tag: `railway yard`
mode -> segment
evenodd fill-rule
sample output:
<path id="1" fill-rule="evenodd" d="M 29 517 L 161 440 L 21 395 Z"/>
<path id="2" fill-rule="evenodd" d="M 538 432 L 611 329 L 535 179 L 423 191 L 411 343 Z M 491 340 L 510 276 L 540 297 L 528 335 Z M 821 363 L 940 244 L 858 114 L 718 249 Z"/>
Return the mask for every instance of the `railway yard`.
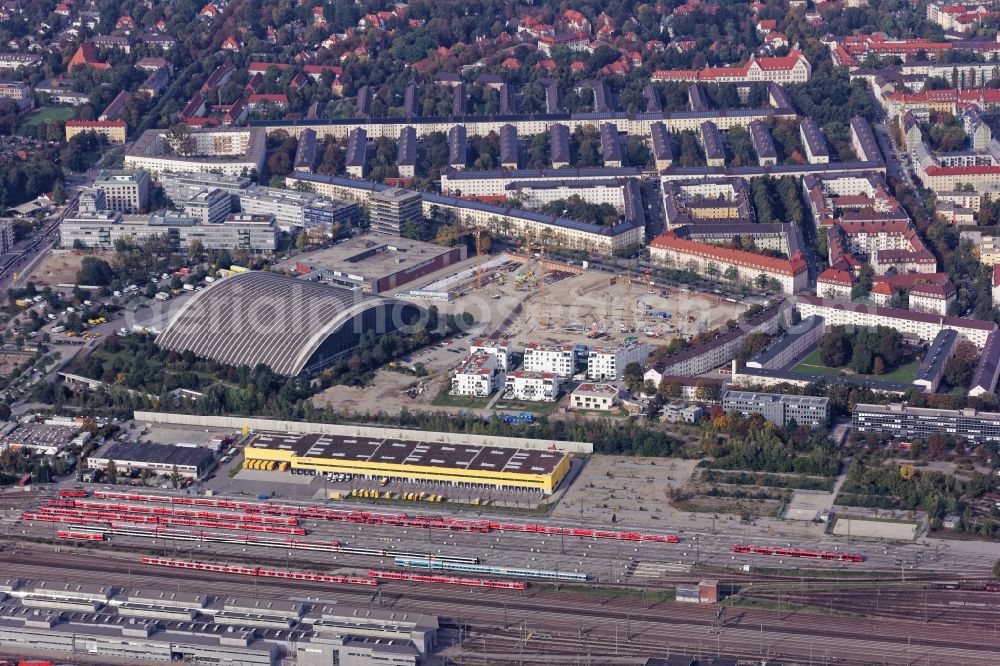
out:
<path id="1" fill-rule="evenodd" d="M 960 554 L 947 547 L 827 538 L 809 544 L 757 538 L 751 543 L 730 533 L 600 531 L 580 524 L 471 515 L 458 518 L 422 509 L 419 515 L 355 509 L 340 504 L 294 503 L 93 488 L 93 492 L 27 493 L 3 495 L 5 546 L 0 557 L 7 578 L 172 589 L 223 595 L 252 591 L 259 598 L 334 599 L 346 604 L 438 614 L 445 628 L 436 663 L 639 663 L 648 656 L 676 653 L 774 660 L 778 663 L 899 664 L 985 664 L 995 657 L 1000 609 L 997 587 L 989 584 L 991 560 Z M 718 580 L 722 605 L 677 603 L 673 587 L 701 579 Z"/>

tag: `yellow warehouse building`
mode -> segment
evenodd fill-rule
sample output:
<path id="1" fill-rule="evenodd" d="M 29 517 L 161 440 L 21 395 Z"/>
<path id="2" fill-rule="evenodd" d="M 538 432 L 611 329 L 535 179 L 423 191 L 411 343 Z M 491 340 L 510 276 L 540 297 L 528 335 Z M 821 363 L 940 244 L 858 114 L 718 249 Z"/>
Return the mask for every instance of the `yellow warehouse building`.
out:
<path id="1" fill-rule="evenodd" d="M 348 474 L 365 478 L 407 482 L 432 482 L 458 486 L 504 490 L 531 490 L 551 495 L 570 469 L 570 455 L 561 451 L 516 448 L 516 439 L 496 438 L 511 442 L 512 446 L 485 446 L 357 436 L 261 432 L 251 436 L 244 448 L 244 467 L 249 469 L 289 471 L 293 473 L 310 473 Z"/>

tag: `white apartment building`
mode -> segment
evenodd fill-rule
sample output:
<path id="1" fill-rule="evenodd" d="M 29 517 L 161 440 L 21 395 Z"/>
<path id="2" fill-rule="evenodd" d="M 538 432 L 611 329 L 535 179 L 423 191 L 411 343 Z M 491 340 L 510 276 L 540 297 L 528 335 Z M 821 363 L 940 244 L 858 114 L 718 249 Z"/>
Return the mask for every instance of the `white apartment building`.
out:
<path id="1" fill-rule="evenodd" d="M 0 98 L 5 98 L 20 101 L 26 99 L 30 94 L 30 87 L 25 83 L 17 81 L 0 81 Z"/>
<path id="2" fill-rule="evenodd" d="M 816 292 L 820 297 L 839 300 L 850 301 L 854 282 L 850 273 L 846 271 L 828 268 L 818 276 L 816 284 Z"/>
<path id="3" fill-rule="evenodd" d="M 486 352 L 475 352 L 465 359 L 452 376 L 451 395 L 457 395 L 479 397 L 487 397 L 504 386 L 506 376 L 505 371 L 499 367 L 497 357 Z"/>
<path id="4" fill-rule="evenodd" d="M 216 128 L 208 130 L 192 130 L 184 146 L 170 146 L 167 130 L 155 129 L 144 132 L 125 153 L 124 164 L 126 169 L 143 169 L 155 176 L 165 172 L 211 172 L 231 176 L 245 176 L 253 172 L 260 173 L 263 167 L 266 151 L 266 134 L 263 127 L 247 128 Z"/>
<path id="5" fill-rule="evenodd" d="M 609 380 L 621 380 L 626 366 L 633 362 L 643 365 L 648 358 L 651 350 L 649 346 L 641 343 L 634 339 L 630 339 L 618 346 L 599 346 L 592 349 L 587 359 L 587 378 L 594 381 Z"/>
<path id="6" fill-rule="evenodd" d="M 523 370 L 530 373 L 549 373 L 562 377 L 571 377 L 575 374 L 576 360 L 575 347 L 571 345 L 545 345 L 537 343 L 530 343 L 525 347 L 523 363 Z"/>
<path id="7" fill-rule="evenodd" d="M 535 200 L 545 202 L 578 194 L 592 203 L 612 202 L 616 195 L 609 190 L 621 189 L 623 179 L 641 176 L 641 171 L 635 168 L 614 168 L 592 167 L 584 168 L 497 170 L 482 171 L 472 170 L 445 170 L 441 175 L 441 192 L 447 194 L 482 197 L 505 196 L 516 197 L 519 191 L 523 192 L 527 201 Z M 551 195 L 543 191 L 549 189 L 556 190 Z M 596 192 L 584 192 L 585 189 L 594 189 Z M 581 182 L 589 187 L 580 187 Z"/>
<path id="8" fill-rule="evenodd" d="M 943 285 L 933 284 L 922 284 L 911 287 L 908 293 L 909 309 L 913 311 L 937 314 L 943 316 L 948 315 L 956 299 L 956 291 L 953 285 L 949 282 Z"/>
<path id="9" fill-rule="evenodd" d="M 574 409 L 582 409 L 608 411 L 618 405 L 619 395 L 619 389 L 611 384 L 583 383 L 570 394 L 570 406 Z"/>
<path id="10" fill-rule="evenodd" d="M 510 346 L 506 341 L 494 340 L 486 338 L 480 338 L 472 341 L 470 345 L 470 354 L 485 353 L 496 357 L 497 365 L 501 371 L 506 373 L 510 370 L 512 362 L 512 354 Z"/>
<path id="11" fill-rule="evenodd" d="M 541 181 L 515 181 L 506 186 L 505 191 L 507 197 L 519 200 L 527 207 L 539 208 L 556 201 L 568 199 L 575 195 L 588 203 L 596 205 L 609 204 L 619 211 L 624 210 L 624 193 L 623 184 L 616 181 L 589 180 Z"/>
<path id="12" fill-rule="evenodd" d="M 823 317 L 827 326 L 841 325 L 870 327 L 883 326 L 893 328 L 904 335 L 928 342 L 932 341 L 942 329 L 956 330 L 960 336 L 982 349 L 986 343 L 988 335 L 996 329 L 996 325 L 990 322 L 909 311 L 884 307 L 848 304 L 800 294 L 795 305 L 803 318 L 815 315 Z"/>
<path id="13" fill-rule="evenodd" d="M 504 390 L 504 397 L 508 399 L 526 401 L 543 401 L 552 402 L 558 398 L 561 387 L 561 378 L 552 373 L 542 372 L 514 371 L 506 375 Z"/>

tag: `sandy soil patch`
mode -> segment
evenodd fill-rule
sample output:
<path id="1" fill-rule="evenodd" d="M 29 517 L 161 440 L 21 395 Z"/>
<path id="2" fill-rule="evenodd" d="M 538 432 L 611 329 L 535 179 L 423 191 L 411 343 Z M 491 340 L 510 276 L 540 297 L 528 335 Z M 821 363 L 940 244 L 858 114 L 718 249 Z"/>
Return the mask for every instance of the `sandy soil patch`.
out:
<path id="1" fill-rule="evenodd" d="M 50 250 L 45 258 L 30 276 L 26 276 L 25 280 L 33 282 L 39 290 L 45 286 L 54 287 L 58 284 L 66 284 L 75 283 L 84 255 L 79 255 L 68 252 L 55 252 Z"/>

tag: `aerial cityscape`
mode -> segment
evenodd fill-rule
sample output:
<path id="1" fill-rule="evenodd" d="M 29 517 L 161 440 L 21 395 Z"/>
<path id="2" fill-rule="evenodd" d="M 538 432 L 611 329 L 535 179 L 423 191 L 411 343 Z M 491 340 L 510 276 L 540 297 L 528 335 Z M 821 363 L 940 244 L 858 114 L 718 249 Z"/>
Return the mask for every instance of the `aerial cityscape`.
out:
<path id="1" fill-rule="evenodd" d="M 615 0 L 204 1 L 0 0 L 0 536 L 0 666 L 207 664 L 262 666 L 644 665 L 649 666 L 1000 666 L 1000 3 L 941 0 Z"/>

